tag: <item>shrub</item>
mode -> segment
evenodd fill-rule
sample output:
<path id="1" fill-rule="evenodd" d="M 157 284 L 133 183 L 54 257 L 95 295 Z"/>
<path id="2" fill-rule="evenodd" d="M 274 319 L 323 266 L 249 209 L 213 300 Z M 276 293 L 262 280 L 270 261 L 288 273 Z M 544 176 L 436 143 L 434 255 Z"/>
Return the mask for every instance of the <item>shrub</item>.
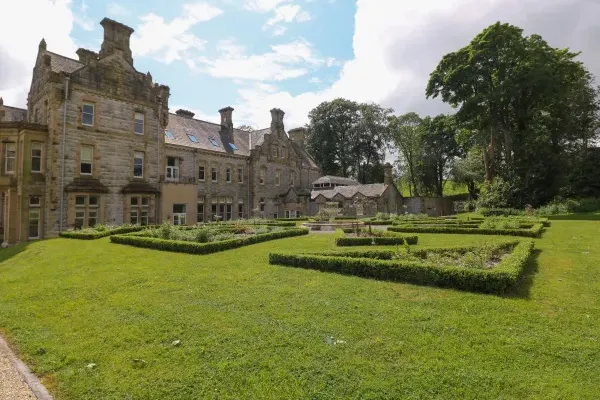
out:
<path id="1" fill-rule="evenodd" d="M 405 243 L 410 244 L 417 244 L 418 240 L 418 236 L 403 236 L 395 235 L 397 236 L 375 237 L 344 237 L 336 238 L 335 242 L 337 246 L 359 246 L 382 245 L 401 245 Z"/>
<path id="2" fill-rule="evenodd" d="M 503 235 L 529 237 L 540 237 L 543 230 L 543 224 L 540 223 L 534 224 L 527 228 L 513 229 L 488 229 L 472 227 L 450 226 L 393 226 L 386 228 L 392 232 L 415 233 L 433 233 L 456 234 L 469 234 L 492 235 Z"/>
<path id="3" fill-rule="evenodd" d="M 493 216 L 525 216 L 525 211 L 513 208 L 492 208 L 479 207 L 476 212 L 486 217 Z"/>
<path id="4" fill-rule="evenodd" d="M 544 206 L 538 208 L 533 212 L 537 215 L 550 215 L 574 213 L 592 212 L 600 210 L 600 199 L 596 198 L 570 199 L 566 199 L 556 198 Z"/>
<path id="5" fill-rule="evenodd" d="M 82 230 L 69 231 L 61 232 L 59 236 L 65 238 L 77 239 L 84 240 L 92 240 L 118 234 L 122 234 L 142 231 L 153 227 L 151 226 L 145 226 L 133 225 L 128 224 L 122 226 L 116 227 L 112 227 L 102 226 L 101 231 L 93 228 Z"/>
<path id="6" fill-rule="evenodd" d="M 196 254 L 207 254 L 272 240 L 309 234 L 308 230 L 301 228 L 295 228 L 263 234 L 225 240 L 216 242 L 202 243 L 174 240 L 169 240 L 151 237 L 132 235 L 115 235 L 110 237 L 111 242 L 145 248 L 168 251 Z"/>
<path id="7" fill-rule="evenodd" d="M 520 222 L 517 220 L 504 217 L 489 217 L 484 220 L 479 226 L 479 228 L 486 229 L 520 229 Z"/>
<path id="8" fill-rule="evenodd" d="M 494 269 L 467 268 L 453 265 L 439 265 L 425 261 L 416 261 L 410 258 L 404 259 L 393 259 L 397 253 L 393 251 L 367 251 L 318 253 L 310 254 L 270 253 L 269 258 L 269 263 L 295 267 L 306 268 L 376 279 L 406 282 L 490 293 L 503 293 L 516 285 L 524 271 L 533 248 L 533 241 L 528 240 L 513 244 L 514 248 Z M 450 249 L 466 253 L 471 247 Z"/>

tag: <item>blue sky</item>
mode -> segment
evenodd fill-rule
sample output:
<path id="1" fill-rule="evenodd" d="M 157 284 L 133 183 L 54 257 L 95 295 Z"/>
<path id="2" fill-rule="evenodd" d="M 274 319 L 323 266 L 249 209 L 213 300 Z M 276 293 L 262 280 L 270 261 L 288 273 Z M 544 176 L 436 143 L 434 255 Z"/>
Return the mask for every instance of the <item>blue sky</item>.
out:
<path id="1" fill-rule="evenodd" d="M 134 53 L 134 66 L 141 72 L 150 71 L 155 80 L 168 85 L 171 89 L 170 104 L 189 108 L 197 112 L 199 117 L 216 118 L 218 109 L 230 105 L 234 106 L 239 100 L 238 91 L 260 84 L 269 91 L 285 91 L 294 97 L 308 90 L 321 90 L 332 84 L 339 75 L 343 62 L 353 58 L 352 39 L 354 28 L 355 2 L 346 0 L 280 1 L 275 0 L 257 1 L 233 0 L 229 1 L 219 0 L 194 3 L 207 5 L 199 10 L 195 22 L 177 23 L 177 19 L 184 18 L 189 15 L 189 1 L 153 1 L 141 2 L 130 0 L 117 3 L 111 2 L 73 0 L 71 8 L 76 16 L 71 35 L 76 46 L 98 50 L 102 39 L 102 28 L 98 23 L 105 15 L 136 29 L 132 43 Z M 224 42 L 243 50 L 236 58 L 256 55 L 260 67 L 260 57 L 273 52 L 272 46 L 300 45 L 300 52 L 310 47 L 310 60 L 292 60 L 284 65 L 283 77 L 278 77 L 276 73 L 266 73 L 262 76 L 227 73 L 222 77 L 205 69 L 195 60 L 196 68 L 190 68 L 189 61 L 199 58 L 213 60 L 223 57 Z M 190 25 L 183 33 L 174 34 L 173 41 L 182 35 L 192 35 L 202 43 L 189 47 L 173 59 L 165 59 L 169 44 L 160 49 L 149 51 L 139 50 L 140 42 L 153 40 L 153 36 L 145 33 L 159 24 L 172 24 L 176 31 L 177 26 Z M 287 19 L 272 21 L 282 7 L 288 10 Z M 257 125 L 263 121 L 237 121 Z M 159 19 L 147 18 L 152 14 Z M 286 71 L 293 68 L 299 70 L 294 72 Z M 276 63 L 277 57 L 268 62 Z"/>

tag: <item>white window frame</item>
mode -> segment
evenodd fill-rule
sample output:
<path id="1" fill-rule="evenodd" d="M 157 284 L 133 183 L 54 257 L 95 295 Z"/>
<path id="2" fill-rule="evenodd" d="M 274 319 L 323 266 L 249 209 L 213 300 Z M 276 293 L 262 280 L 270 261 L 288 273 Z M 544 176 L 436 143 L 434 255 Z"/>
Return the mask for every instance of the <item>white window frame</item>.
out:
<path id="1" fill-rule="evenodd" d="M 93 175 L 93 170 L 94 150 L 95 152 L 94 146 L 90 145 L 81 145 L 80 148 L 80 175 Z M 84 160 L 83 157 L 83 149 L 85 148 L 90 148 L 91 150 L 91 159 L 89 160 Z M 90 164 L 90 171 L 89 173 L 85 172 L 82 172 L 82 164 L 86 163 L 85 164 Z"/>
<path id="2" fill-rule="evenodd" d="M 16 160 L 17 148 L 17 144 L 13 142 L 9 142 L 5 144 L 5 173 L 8 174 L 14 174 L 16 171 Z M 13 167 L 9 170 L 9 161 L 13 161 L 10 165 Z M 11 149 L 12 156 L 9 157 L 9 149 Z"/>
<path id="3" fill-rule="evenodd" d="M 173 216 L 172 217 L 173 221 L 173 225 L 178 226 L 182 226 L 187 225 L 187 206 L 186 204 L 174 203 L 172 208 L 173 212 Z M 184 207 L 183 208 L 184 212 L 180 212 L 176 213 L 174 210 L 176 205 L 180 205 Z"/>
<path id="4" fill-rule="evenodd" d="M 218 169 L 215 167 L 211 167 L 211 180 L 213 183 L 217 183 L 218 181 Z"/>
<path id="5" fill-rule="evenodd" d="M 134 133 L 138 135 L 144 135 L 145 131 L 145 114 L 140 112 L 135 112 L 134 115 Z M 142 132 L 138 131 L 138 128 L 141 123 L 141 131 Z"/>
<path id="6" fill-rule="evenodd" d="M 243 184 L 243 167 L 239 167 L 237 168 L 238 182 L 239 184 Z"/>
<path id="7" fill-rule="evenodd" d="M 36 173 L 40 173 L 42 172 L 43 150 L 43 143 L 41 142 L 31 142 L 31 151 L 30 149 L 31 157 L 31 172 Z M 33 160 L 35 159 L 39 159 L 39 169 L 34 171 L 33 167 L 34 163 Z M 34 154 L 34 150 L 38 150 L 39 152 L 39 156 L 35 155 Z"/>
<path id="8" fill-rule="evenodd" d="M 41 198 L 38 196 L 32 196 L 29 198 L 28 221 L 28 239 L 32 240 L 40 238 L 41 216 Z M 36 236 L 31 236 L 32 221 L 36 221 L 37 231 Z M 33 199 L 37 199 L 37 202 L 33 201 Z"/>
<path id="9" fill-rule="evenodd" d="M 166 163 L 165 179 L 168 181 L 178 181 L 179 177 L 179 169 L 177 157 L 173 157 L 167 156 Z M 173 159 L 175 165 L 171 166 L 168 165 L 169 161 L 169 159 Z"/>
<path id="10" fill-rule="evenodd" d="M 95 103 L 89 102 L 83 102 L 82 105 L 82 125 L 85 126 L 94 126 L 95 118 Z M 84 116 L 86 115 L 91 115 L 92 123 L 88 124 L 84 122 Z M 92 107 L 92 111 L 91 113 L 83 111 L 85 110 L 85 106 L 90 106 Z"/>
<path id="11" fill-rule="evenodd" d="M 134 178 L 139 179 L 143 179 L 144 177 L 144 169 L 145 153 L 143 152 L 138 151 L 134 151 L 133 175 Z M 140 160 L 141 158 L 141 175 L 136 175 L 136 160 Z"/>
<path id="12" fill-rule="evenodd" d="M 131 197 L 130 202 L 130 213 L 129 211 L 130 217 L 130 224 L 135 224 L 135 225 L 139 224 L 139 198 L 137 197 Z"/>

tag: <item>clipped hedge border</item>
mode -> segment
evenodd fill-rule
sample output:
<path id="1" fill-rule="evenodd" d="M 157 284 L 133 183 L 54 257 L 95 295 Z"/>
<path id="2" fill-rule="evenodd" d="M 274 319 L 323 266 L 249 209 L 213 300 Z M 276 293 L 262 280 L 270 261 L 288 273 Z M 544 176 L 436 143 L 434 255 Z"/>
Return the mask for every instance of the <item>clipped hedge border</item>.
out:
<path id="1" fill-rule="evenodd" d="M 516 244 L 510 254 L 493 269 L 474 269 L 455 266 L 441 266 L 424 262 L 396 260 L 391 260 L 392 252 L 373 251 L 369 252 L 326 253 L 307 254 L 275 253 L 269 253 L 269 263 L 273 264 L 332 272 L 382 280 L 399 281 L 424 285 L 452 288 L 469 291 L 501 294 L 512 288 L 517 284 L 524 272 L 533 248 L 533 240 L 525 240 Z"/>
<path id="2" fill-rule="evenodd" d="M 491 235 L 503 235 L 527 237 L 537 238 L 540 237 L 543 230 L 543 224 L 535 224 L 527 229 L 495 229 L 479 228 L 457 227 L 440 227 L 430 226 L 426 227 L 406 226 L 391 226 L 386 229 L 391 232 L 412 233 L 432 233 L 455 234 L 468 234 Z"/>
<path id="3" fill-rule="evenodd" d="M 307 217 L 299 217 L 297 218 L 276 218 L 275 221 L 280 222 L 285 222 L 302 221 L 308 221 L 309 218 Z"/>
<path id="4" fill-rule="evenodd" d="M 65 238 L 85 240 L 92 240 L 114 235 L 121 234 L 136 232 L 151 228 L 155 228 L 157 226 L 151 225 L 142 226 L 124 227 L 98 232 L 92 233 L 79 232 L 78 230 L 73 231 L 69 231 L 61 232 L 58 236 Z"/>
<path id="5" fill-rule="evenodd" d="M 307 229 L 299 228 L 291 229 L 239 238 L 232 239 L 216 242 L 202 243 L 172 240 L 168 240 L 134 235 L 115 235 L 110 237 L 110 242 L 145 248 L 168 251 L 195 254 L 207 254 L 236 248 L 267 241 L 290 237 L 305 235 L 309 232 Z"/>
<path id="6" fill-rule="evenodd" d="M 336 246 L 359 246 L 382 245 L 401 245 L 405 243 L 410 244 L 417 244 L 418 240 L 418 236 L 407 236 L 385 237 L 343 237 L 335 239 Z"/>

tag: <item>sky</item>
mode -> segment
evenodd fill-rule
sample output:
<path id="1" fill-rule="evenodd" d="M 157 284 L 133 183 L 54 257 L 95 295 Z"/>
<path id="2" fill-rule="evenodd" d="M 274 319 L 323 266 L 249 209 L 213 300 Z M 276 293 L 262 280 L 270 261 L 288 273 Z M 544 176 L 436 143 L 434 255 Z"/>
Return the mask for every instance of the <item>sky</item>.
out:
<path id="1" fill-rule="evenodd" d="M 101 18 L 110 17 L 135 29 L 131 42 L 135 68 L 141 72 L 150 72 L 156 82 L 170 86 L 169 106 L 172 112 L 182 107 L 196 113 L 196 118 L 219 122 L 219 108 L 232 105 L 234 125 L 248 124 L 256 128 L 267 127 L 270 121 L 270 109 L 277 107 L 286 112 L 285 123 L 288 130 L 308 122 L 308 112 L 322 102 L 342 97 L 361 102 L 375 102 L 394 109 L 397 115 L 412 111 L 425 115 L 451 112 L 451 108 L 437 100 L 425 99 L 425 89 L 429 75 L 444 55 L 465 46 L 479 32 L 496 21 L 507 22 L 523 28 L 526 34 L 539 33 L 553 46 L 582 52 L 579 58 L 596 76 L 600 76 L 600 0 L 226 0 L 147 0 L 143 2 L 134 0 L 3 0 L 0 28 L 0 94 L 6 105 L 25 107 L 39 41 L 44 37 L 50 51 L 74 58 L 79 47 L 98 51 L 103 37 Z"/>

